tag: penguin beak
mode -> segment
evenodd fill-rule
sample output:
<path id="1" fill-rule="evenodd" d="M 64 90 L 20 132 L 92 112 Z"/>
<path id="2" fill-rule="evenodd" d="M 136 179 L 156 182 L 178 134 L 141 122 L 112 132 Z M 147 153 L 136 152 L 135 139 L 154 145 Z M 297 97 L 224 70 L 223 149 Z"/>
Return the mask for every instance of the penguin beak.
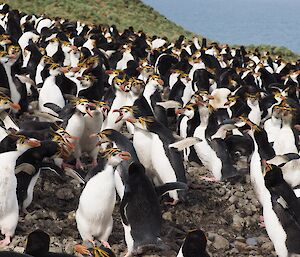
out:
<path id="1" fill-rule="evenodd" d="M 160 84 L 159 85 L 163 86 L 164 85 L 164 81 L 161 79 L 160 79 L 156 81 Z"/>
<path id="2" fill-rule="evenodd" d="M 73 72 L 77 72 L 82 68 L 78 67 L 73 67 L 73 69 L 72 67 L 70 71 Z"/>
<path id="3" fill-rule="evenodd" d="M 137 120 L 137 119 L 133 117 L 130 117 L 125 120 L 131 123 L 135 123 Z"/>
<path id="4" fill-rule="evenodd" d="M 214 96 L 208 95 L 207 94 L 207 98 L 210 100 L 213 100 L 214 98 Z"/>
<path id="5" fill-rule="evenodd" d="M 124 160 L 130 160 L 131 158 L 131 156 L 129 152 L 123 151 L 119 154 L 120 158 L 122 158 Z"/>
<path id="6" fill-rule="evenodd" d="M 31 147 L 37 147 L 41 145 L 40 141 L 35 139 L 28 139 L 26 143 L 28 145 Z"/>
<path id="7" fill-rule="evenodd" d="M 123 114 L 121 110 L 117 109 L 112 111 L 114 112 L 118 112 L 119 114 L 119 115 L 115 121 L 115 123 L 116 123 L 120 122 L 123 118 Z"/>
<path id="8" fill-rule="evenodd" d="M 76 79 L 80 81 L 84 80 L 84 78 L 82 77 L 77 77 Z"/>
<path id="9" fill-rule="evenodd" d="M 108 111 L 109 113 L 110 107 L 106 105 L 104 106 L 102 106 L 102 111 L 105 118 L 108 116 Z"/>
<path id="10" fill-rule="evenodd" d="M 113 71 L 111 70 L 107 70 L 106 69 L 105 74 L 109 74 L 108 75 L 113 73 Z"/>
<path id="11" fill-rule="evenodd" d="M 21 108 L 19 104 L 17 103 L 10 103 L 10 107 L 16 110 L 20 110 Z"/>
<path id="12" fill-rule="evenodd" d="M 184 109 L 178 109 L 174 112 L 178 115 L 179 115 L 183 113 L 184 111 Z"/>
<path id="13" fill-rule="evenodd" d="M 86 112 L 92 119 L 93 117 L 93 115 L 91 111 L 90 107 L 86 107 Z"/>
<path id="14" fill-rule="evenodd" d="M 264 177 L 267 173 L 268 172 L 272 169 L 272 166 L 270 164 L 269 165 L 265 159 L 261 159 L 263 160 L 261 161 L 262 163 L 263 168 L 264 167 L 263 171 L 263 175 Z"/>

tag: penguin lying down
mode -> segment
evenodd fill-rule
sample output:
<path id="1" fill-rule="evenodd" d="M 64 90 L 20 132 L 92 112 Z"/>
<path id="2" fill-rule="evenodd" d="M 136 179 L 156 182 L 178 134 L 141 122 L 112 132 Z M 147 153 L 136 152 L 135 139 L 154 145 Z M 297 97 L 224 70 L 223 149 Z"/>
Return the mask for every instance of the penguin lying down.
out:
<path id="1" fill-rule="evenodd" d="M 144 166 L 138 162 L 133 162 L 129 167 L 128 174 L 128 178 L 125 182 L 125 186 L 124 195 L 121 201 L 120 207 L 120 211 L 125 234 L 125 238 L 128 250 L 126 256 L 136 255 L 144 253 L 150 249 L 153 250 L 164 250 L 166 247 L 159 237 L 162 223 L 162 217 L 159 202 L 159 197 L 171 190 L 179 189 L 180 190 L 187 190 L 187 185 L 181 182 L 167 183 L 158 187 L 154 187 L 152 183 L 146 175 Z"/>

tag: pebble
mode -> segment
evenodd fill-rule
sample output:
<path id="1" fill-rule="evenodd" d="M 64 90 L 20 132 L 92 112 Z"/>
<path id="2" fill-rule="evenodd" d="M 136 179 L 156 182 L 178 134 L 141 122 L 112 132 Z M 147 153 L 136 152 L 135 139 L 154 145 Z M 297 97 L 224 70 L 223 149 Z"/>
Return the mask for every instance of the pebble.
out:
<path id="1" fill-rule="evenodd" d="M 71 189 L 69 188 L 61 188 L 57 190 L 55 194 L 58 199 L 63 200 L 70 200 L 74 198 L 75 197 Z"/>
<path id="2" fill-rule="evenodd" d="M 261 249 L 266 252 L 271 252 L 274 248 L 272 242 L 267 242 L 263 244 L 262 243 Z"/>
<path id="3" fill-rule="evenodd" d="M 229 241 L 225 238 L 224 237 L 217 234 L 212 233 L 212 234 L 209 236 L 213 238 L 213 242 L 212 246 L 216 249 L 219 250 L 223 249 L 225 250 L 229 249 Z"/>
<path id="4" fill-rule="evenodd" d="M 247 238 L 246 240 L 246 244 L 253 246 L 256 246 L 257 244 L 258 243 L 256 238 Z"/>
<path id="5" fill-rule="evenodd" d="M 234 244 L 235 248 L 238 249 L 239 252 L 243 252 L 247 247 L 247 244 L 239 241 L 235 241 Z"/>
<path id="6" fill-rule="evenodd" d="M 241 232 L 243 230 L 245 223 L 244 219 L 237 214 L 235 214 L 234 216 L 233 214 L 233 219 L 232 226 L 236 231 Z"/>
<path id="7" fill-rule="evenodd" d="M 172 213 L 170 212 L 166 212 L 164 214 L 163 212 L 162 218 L 165 220 L 170 221 L 174 220 L 172 218 Z"/>

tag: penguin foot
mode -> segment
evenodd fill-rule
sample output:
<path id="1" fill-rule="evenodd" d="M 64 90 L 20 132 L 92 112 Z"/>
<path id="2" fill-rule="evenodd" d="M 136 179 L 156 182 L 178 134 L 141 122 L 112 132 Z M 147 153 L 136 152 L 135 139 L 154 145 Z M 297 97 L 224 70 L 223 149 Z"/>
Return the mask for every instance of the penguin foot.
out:
<path id="1" fill-rule="evenodd" d="M 265 228 L 265 225 L 264 218 L 261 214 L 259 218 L 259 223 L 258 224 L 260 228 Z"/>
<path id="2" fill-rule="evenodd" d="M 217 182 L 217 179 L 213 177 L 203 176 L 198 177 L 202 180 L 210 182 Z"/>
<path id="3" fill-rule="evenodd" d="M 98 164 L 97 159 L 96 159 L 92 161 L 92 166 L 93 168 L 97 166 Z"/>
<path id="4" fill-rule="evenodd" d="M 86 246 L 82 245 L 78 245 L 80 244 L 74 246 L 74 251 L 78 253 L 87 255 L 92 256 L 90 252 L 87 248 Z"/>
<path id="5" fill-rule="evenodd" d="M 84 167 L 84 166 L 80 159 L 76 159 L 76 166 L 75 164 L 76 169 L 83 169 Z"/>
<path id="6" fill-rule="evenodd" d="M 110 249 L 111 249 L 111 248 L 110 244 L 106 241 L 101 240 L 102 245 L 107 248 Z"/>
<path id="7" fill-rule="evenodd" d="M 6 235 L 4 239 L 0 241 L 0 247 L 3 247 L 9 245 L 11 241 L 10 238 L 11 237 Z"/>
<path id="8" fill-rule="evenodd" d="M 170 201 L 166 202 L 165 201 L 165 205 L 169 205 L 174 206 L 180 201 L 177 199 L 173 199 L 175 200 L 168 202 Z"/>

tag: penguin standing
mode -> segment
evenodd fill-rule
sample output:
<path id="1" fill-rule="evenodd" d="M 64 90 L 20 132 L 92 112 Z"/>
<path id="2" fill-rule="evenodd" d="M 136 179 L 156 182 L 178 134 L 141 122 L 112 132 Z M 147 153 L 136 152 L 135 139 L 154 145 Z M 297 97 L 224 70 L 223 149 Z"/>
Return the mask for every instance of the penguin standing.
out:
<path id="1" fill-rule="evenodd" d="M 107 162 L 102 170 L 99 170 L 87 183 L 80 197 L 79 204 L 76 214 L 76 220 L 78 229 L 82 239 L 91 241 L 95 238 L 99 239 L 106 246 L 110 246 L 107 242 L 112 230 L 113 221 L 112 214 L 116 200 L 114 173 L 116 166 L 120 164 L 122 160 L 129 160 L 131 155 L 127 152 L 123 152 L 115 148 L 111 148 L 104 151 L 104 156 L 108 158 Z M 103 185 L 100 188 L 99 185 Z"/>
<path id="2" fill-rule="evenodd" d="M 14 235 L 18 220 L 19 213 L 18 206 L 16 191 L 17 185 L 17 181 L 15 175 L 15 167 L 17 158 L 28 149 L 32 147 L 36 147 L 40 145 L 40 143 L 38 140 L 28 139 L 23 136 L 18 135 L 17 144 L 17 150 L 13 151 L 5 152 L 0 154 L 0 162 L 3 163 L 0 174 L 1 191 L 0 204 L 0 223 L 1 233 L 6 237 L 0 241 L 0 246 L 4 246 L 8 245 L 11 241 L 12 236 Z"/>

